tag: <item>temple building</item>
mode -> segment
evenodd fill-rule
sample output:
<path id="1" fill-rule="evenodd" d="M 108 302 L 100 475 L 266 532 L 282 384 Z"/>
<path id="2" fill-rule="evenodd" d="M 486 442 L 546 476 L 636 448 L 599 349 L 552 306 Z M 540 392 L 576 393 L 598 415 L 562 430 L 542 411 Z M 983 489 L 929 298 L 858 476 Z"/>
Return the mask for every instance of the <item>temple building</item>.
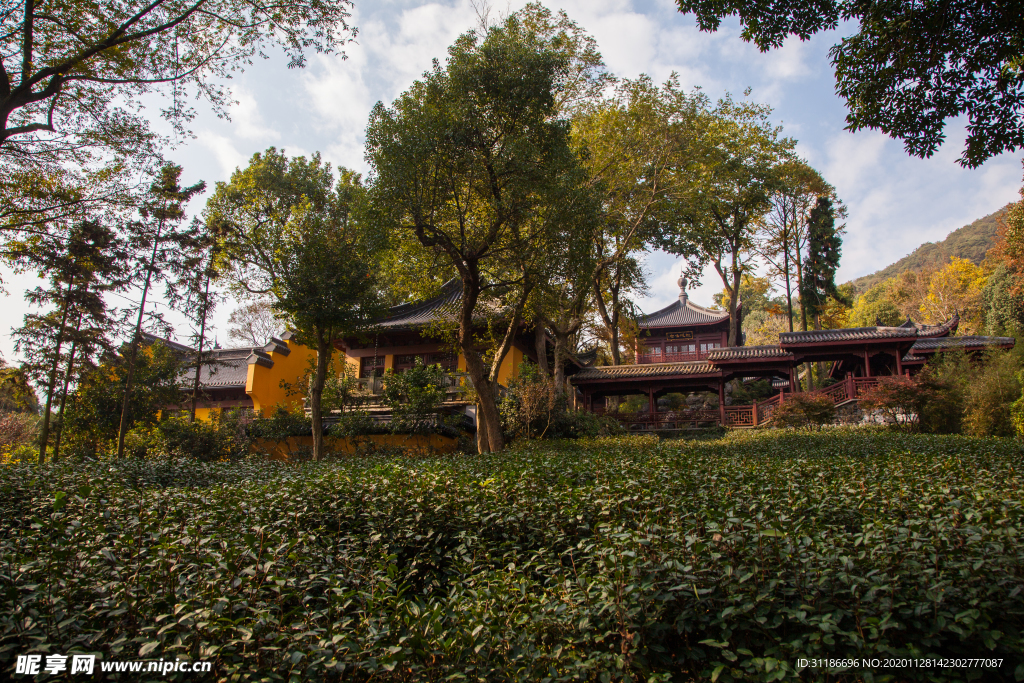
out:
<path id="1" fill-rule="evenodd" d="M 854 400 L 881 376 L 917 373 L 934 354 L 956 349 L 972 353 L 992 348 L 1012 348 L 1016 341 L 1010 337 L 954 336 L 959 320 L 957 316 L 939 325 L 921 325 L 909 320 L 900 325 L 780 333 L 777 345 L 727 347 L 730 314 L 693 303 L 686 293 L 687 281 L 680 277 L 678 298 L 669 306 L 639 318 L 639 331 L 631 365 L 592 366 L 594 356 L 570 358 L 565 369 L 579 407 L 602 413 L 608 397 L 646 396 L 647 408 L 629 419 L 640 429 L 678 429 L 717 424 L 739 428 L 763 425 L 797 385 L 798 369 L 806 363 L 822 363 L 828 370 L 829 385 L 816 391 L 840 404 Z M 433 298 L 392 308 L 363 333 L 336 339 L 335 370 L 346 367 L 370 402 L 381 393 L 383 375 L 390 370 L 399 374 L 419 363 L 440 365 L 451 372 L 449 409 L 474 415 L 474 407 L 461 399 L 461 389 L 469 385 L 463 354 L 453 352 L 435 335 L 434 323 L 453 320 L 461 303 L 461 283 L 452 279 Z M 212 363 L 202 366 L 202 396 L 196 416 L 207 420 L 214 411 L 238 408 L 271 414 L 276 408 L 301 409 L 303 397 L 288 392 L 287 385 L 297 385 L 311 367 L 316 352 L 299 344 L 288 332 L 264 345 L 212 350 Z M 520 327 L 498 373 L 498 383 L 504 386 L 516 376 L 523 360 L 538 361 L 536 332 L 524 324 Z M 729 382 L 768 378 L 776 393 L 766 400 L 748 405 L 726 405 Z M 718 394 L 717 406 L 659 412 L 658 399 L 670 393 L 706 393 Z M 184 373 L 180 381 L 184 400 L 167 411 L 187 411 L 195 370 Z M 187 346 L 162 340 L 183 357 L 196 353 Z"/>
<path id="2" fill-rule="evenodd" d="M 798 368 L 804 363 L 826 363 L 830 383 L 815 392 L 829 397 L 838 404 L 856 400 L 864 389 L 876 383 L 879 376 L 908 374 L 918 371 L 932 354 L 955 348 L 973 352 L 991 348 L 1013 348 L 1015 339 L 1007 337 L 953 337 L 960 319 L 956 316 L 940 325 L 919 325 L 908 319 L 903 325 L 787 332 L 780 334 L 778 345 L 726 347 L 725 342 L 729 318 L 728 313 L 704 308 L 690 302 L 685 292 L 687 281 L 680 277 L 678 300 L 668 307 L 640 319 L 641 334 L 633 365 L 587 367 L 571 376 L 571 383 L 581 395 L 584 408 L 594 412 L 603 412 L 606 398 L 641 394 L 648 398 L 648 406 L 638 416 L 624 418 L 643 429 L 677 429 L 714 423 L 734 427 L 754 427 L 769 420 L 772 412 L 796 386 Z M 763 402 L 740 406 L 726 405 L 726 386 L 731 380 L 770 379 L 778 393 Z M 709 392 L 718 393 L 717 407 L 658 412 L 658 399 L 670 393 Z"/>
<path id="3" fill-rule="evenodd" d="M 434 322 L 453 319 L 461 304 L 461 282 L 452 279 L 444 285 L 437 296 L 423 301 L 393 307 L 365 333 L 336 339 L 335 371 L 340 371 L 347 364 L 349 372 L 358 378 L 360 387 L 370 401 L 381 393 L 383 375 L 388 371 L 403 372 L 419 362 L 425 365 L 439 364 L 454 375 L 450 395 L 451 408 L 474 414 L 475 407 L 457 400 L 460 386 L 468 386 L 465 358 L 461 353 L 452 353 L 430 328 Z M 207 420 L 216 411 L 240 409 L 271 415 L 277 408 L 301 409 L 304 397 L 288 391 L 287 385 L 297 385 L 309 371 L 315 359 L 315 351 L 298 343 L 292 333 L 287 332 L 260 347 L 252 346 L 207 350 L 211 361 L 201 367 L 201 397 L 197 404 L 197 418 Z M 512 346 L 499 368 L 498 383 L 504 386 L 518 374 L 520 364 L 525 360 L 537 361 L 535 333 L 524 324 L 514 338 Z M 196 369 L 184 371 L 179 381 L 183 397 L 182 403 L 163 410 L 164 415 L 187 414 Z M 176 342 L 147 335 L 147 342 L 162 342 L 183 359 L 195 356 L 196 350 Z M 487 322 L 481 318 L 481 329 Z"/>

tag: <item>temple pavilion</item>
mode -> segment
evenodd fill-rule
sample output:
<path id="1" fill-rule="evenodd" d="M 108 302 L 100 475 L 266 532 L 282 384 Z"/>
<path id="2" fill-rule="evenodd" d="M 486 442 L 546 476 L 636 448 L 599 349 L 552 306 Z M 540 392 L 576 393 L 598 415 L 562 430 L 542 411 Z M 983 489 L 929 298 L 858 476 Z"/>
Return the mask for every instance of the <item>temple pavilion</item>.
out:
<path id="1" fill-rule="evenodd" d="M 954 336 L 959 320 L 958 315 L 940 325 L 921 325 L 908 320 L 901 325 L 788 332 L 780 334 L 778 345 L 726 347 L 729 313 L 705 308 L 690 301 L 686 293 L 686 279 L 679 278 L 679 298 L 668 307 L 642 317 L 635 364 L 587 367 L 570 377 L 587 411 L 603 412 L 606 397 L 642 394 L 648 398 L 647 410 L 631 419 L 642 429 L 669 429 L 712 424 L 748 428 L 765 422 L 796 385 L 797 368 L 805 363 L 826 363 L 832 383 L 816 392 L 831 397 L 837 405 L 855 400 L 865 388 L 876 383 L 879 376 L 909 374 L 918 371 L 932 354 L 954 349 L 978 351 L 990 348 L 1012 348 L 1016 340 L 1008 337 Z M 742 406 L 727 406 L 725 385 L 732 380 L 748 380 L 754 378 L 770 379 L 778 393 L 763 402 Z M 658 412 L 657 399 L 669 393 L 710 392 L 718 393 L 718 407 L 713 410 L 705 408 Z"/>

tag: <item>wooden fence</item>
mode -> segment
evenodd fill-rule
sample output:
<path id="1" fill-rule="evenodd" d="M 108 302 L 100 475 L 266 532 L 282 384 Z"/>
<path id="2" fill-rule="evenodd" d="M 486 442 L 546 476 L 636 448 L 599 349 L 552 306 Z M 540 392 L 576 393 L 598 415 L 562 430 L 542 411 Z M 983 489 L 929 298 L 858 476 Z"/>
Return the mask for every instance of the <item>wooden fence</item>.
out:
<path id="1" fill-rule="evenodd" d="M 629 414 L 607 414 L 621 421 L 630 431 L 645 431 L 698 428 L 722 424 L 718 408 L 708 409 L 687 409 Z M 771 421 L 775 410 L 787 400 L 791 400 L 794 394 L 782 392 L 762 401 L 747 405 L 725 406 L 725 426 L 736 428 L 751 428 L 767 424 Z M 860 378 L 848 377 L 840 382 L 808 392 L 800 392 L 802 396 L 825 396 L 831 399 L 835 405 L 840 405 L 860 398 L 867 389 L 877 384 L 878 378 Z"/>

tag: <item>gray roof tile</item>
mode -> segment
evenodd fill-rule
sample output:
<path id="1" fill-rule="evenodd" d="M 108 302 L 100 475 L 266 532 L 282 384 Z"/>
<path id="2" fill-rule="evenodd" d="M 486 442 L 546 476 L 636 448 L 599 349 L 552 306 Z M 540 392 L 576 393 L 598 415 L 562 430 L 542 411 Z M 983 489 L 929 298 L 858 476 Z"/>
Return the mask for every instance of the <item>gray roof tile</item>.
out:
<path id="1" fill-rule="evenodd" d="M 729 311 L 719 311 L 706 308 L 698 305 L 686 298 L 685 301 L 677 300 L 665 308 L 647 315 L 641 316 L 638 321 L 640 327 L 646 329 L 718 323 L 729 318 Z"/>
<path id="2" fill-rule="evenodd" d="M 1015 338 L 1009 337 L 1000 337 L 969 335 L 964 336 L 944 337 L 919 339 L 911 349 L 911 353 L 916 354 L 933 351 L 952 349 L 982 349 L 988 347 L 1012 348 L 1015 344 Z"/>
<path id="3" fill-rule="evenodd" d="M 707 360 L 712 363 L 731 360 L 770 358 L 790 358 L 793 354 L 777 345 L 763 345 L 761 346 L 727 347 L 719 348 L 708 352 Z"/>
<path id="4" fill-rule="evenodd" d="M 919 337 L 917 328 L 895 327 L 882 327 L 866 327 L 828 330 L 815 330 L 788 332 L 780 333 L 779 337 L 781 346 L 838 341 L 854 341 L 876 339 L 907 339 Z"/>
<path id="5" fill-rule="evenodd" d="M 656 377 L 663 376 L 717 374 L 718 369 L 703 361 L 696 362 L 645 364 L 587 367 L 571 377 L 574 383 L 582 381 L 597 381 L 611 379 Z"/>

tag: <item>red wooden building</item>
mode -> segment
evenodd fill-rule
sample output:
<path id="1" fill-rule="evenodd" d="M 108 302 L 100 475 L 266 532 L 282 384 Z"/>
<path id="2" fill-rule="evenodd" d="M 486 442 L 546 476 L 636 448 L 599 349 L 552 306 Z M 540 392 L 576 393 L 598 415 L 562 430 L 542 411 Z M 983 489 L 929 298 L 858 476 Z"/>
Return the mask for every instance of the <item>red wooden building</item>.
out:
<path id="1" fill-rule="evenodd" d="M 879 376 L 916 372 L 932 354 L 954 349 L 977 351 L 988 348 L 1012 348 L 1016 340 L 1008 337 L 954 336 L 959 320 L 956 316 L 942 325 L 920 325 L 908 320 L 901 325 L 780 333 L 778 345 L 726 347 L 729 313 L 700 307 L 689 300 L 685 292 L 686 280 L 679 278 L 679 299 L 670 306 L 640 319 L 641 334 L 635 364 L 584 368 L 572 376 L 571 382 L 582 395 L 584 408 L 601 413 L 606 397 L 642 394 L 648 397 L 647 409 L 628 419 L 641 428 L 677 429 L 714 423 L 733 427 L 751 427 L 766 422 L 794 385 L 801 364 L 826 362 L 833 383 L 815 392 L 828 396 L 838 404 L 856 399 L 864 388 L 877 382 Z M 767 400 L 750 405 L 726 405 L 726 384 L 734 379 L 767 378 L 779 392 Z M 717 409 L 657 410 L 657 398 L 673 392 L 685 393 L 715 391 L 719 397 Z"/>

